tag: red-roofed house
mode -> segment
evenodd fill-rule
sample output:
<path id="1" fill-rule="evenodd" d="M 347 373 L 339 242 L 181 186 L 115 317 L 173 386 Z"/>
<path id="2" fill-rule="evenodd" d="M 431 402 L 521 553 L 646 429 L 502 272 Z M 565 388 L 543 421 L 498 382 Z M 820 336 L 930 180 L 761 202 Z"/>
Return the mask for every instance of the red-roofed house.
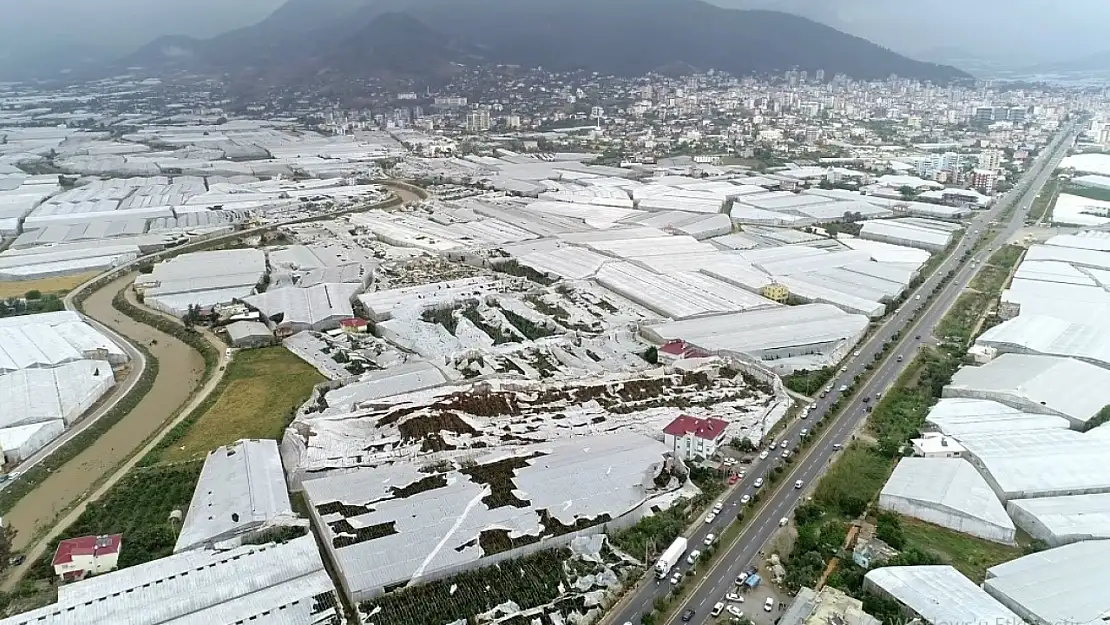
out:
<path id="1" fill-rule="evenodd" d="M 340 320 L 339 324 L 342 331 L 349 334 L 353 333 L 362 334 L 367 333 L 368 329 L 368 321 L 360 318 L 349 318 Z"/>
<path id="2" fill-rule="evenodd" d="M 670 446 L 675 456 L 685 459 L 696 458 L 708 458 L 714 455 L 719 447 L 725 444 L 725 431 L 728 425 L 726 421 L 714 418 L 703 419 L 684 415 L 677 418 L 664 428 L 664 441 L 666 445 Z"/>
<path id="3" fill-rule="evenodd" d="M 56 574 L 66 581 L 80 580 L 89 575 L 94 575 L 111 571 L 117 568 L 118 558 L 122 542 L 122 535 L 93 536 L 66 539 L 59 544 L 53 559 L 53 566 Z"/>
<path id="4" fill-rule="evenodd" d="M 657 352 L 660 359 L 668 362 L 677 360 L 693 358 L 705 358 L 712 355 L 696 347 L 691 345 L 680 339 L 675 339 L 664 344 L 658 348 Z"/>

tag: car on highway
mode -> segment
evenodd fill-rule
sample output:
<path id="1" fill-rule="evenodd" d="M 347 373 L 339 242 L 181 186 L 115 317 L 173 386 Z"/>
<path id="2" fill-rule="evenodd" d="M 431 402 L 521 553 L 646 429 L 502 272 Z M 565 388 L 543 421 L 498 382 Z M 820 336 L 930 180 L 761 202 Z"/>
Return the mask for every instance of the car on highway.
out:
<path id="1" fill-rule="evenodd" d="M 779 522 L 779 526 L 781 527 L 785 527 L 789 522 L 789 518 L 787 517 L 782 517 Z"/>
<path id="2" fill-rule="evenodd" d="M 724 504 L 723 502 L 717 502 L 714 506 L 713 511 L 715 514 L 719 514 L 723 510 Z"/>
<path id="3" fill-rule="evenodd" d="M 903 362 L 904 357 L 902 356 L 904 355 L 898 355 L 897 358 L 897 362 Z"/>
<path id="4" fill-rule="evenodd" d="M 712 523 L 715 519 L 717 515 L 713 512 L 709 512 L 705 517 L 704 521 L 708 524 L 708 523 Z"/>
<path id="5" fill-rule="evenodd" d="M 846 385 L 841 385 L 839 389 L 841 393 L 842 392 L 847 392 L 848 390 L 848 386 Z"/>
<path id="6" fill-rule="evenodd" d="M 727 610 L 730 615 L 734 618 L 738 619 L 742 619 L 745 613 L 736 606 L 728 606 Z"/>
<path id="7" fill-rule="evenodd" d="M 842 449 L 842 444 L 838 443 L 836 443 L 832 445 L 833 450 L 838 450 Z"/>
<path id="8" fill-rule="evenodd" d="M 759 458 L 762 460 L 766 460 L 769 455 L 769 451 L 765 450 L 760 453 Z"/>
<path id="9" fill-rule="evenodd" d="M 808 428 L 802 428 L 804 429 L 800 430 L 800 436 L 804 437 L 805 436 L 808 434 Z"/>
<path id="10" fill-rule="evenodd" d="M 768 597 L 765 601 L 764 606 L 764 610 L 767 612 L 772 612 L 774 607 L 774 600 L 772 597 Z"/>
<path id="11" fill-rule="evenodd" d="M 915 340 L 921 340 L 921 335 L 916 335 L 915 338 Z"/>
<path id="12" fill-rule="evenodd" d="M 864 396 L 862 400 L 864 404 L 870 402 L 870 397 L 868 396 Z"/>
<path id="13" fill-rule="evenodd" d="M 679 583 L 681 579 L 681 575 L 680 572 L 676 571 L 672 576 L 670 580 L 671 584 L 674 585 L 680 584 Z"/>
<path id="14" fill-rule="evenodd" d="M 796 480 L 794 488 L 797 489 L 801 489 L 803 486 L 803 480 Z"/>
<path id="15" fill-rule="evenodd" d="M 915 296 L 916 301 L 917 300 L 921 300 L 921 295 L 919 294 Z"/>
<path id="16" fill-rule="evenodd" d="M 846 373 L 847 371 L 847 367 L 845 366 L 840 369 L 841 374 L 842 373 Z"/>
<path id="17" fill-rule="evenodd" d="M 783 449 L 787 449 L 789 446 L 789 441 L 785 440 L 783 440 L 780 446 Z"/>
<path id="18" fill-rule="evenodd" d="M 725 597 L 726 600 L 730 602 L 744 603 L 745 600 L 743 596 L 735 593 L 728 593 Z"/>
<path id="19" fill-rule="evenodd" d="M 757 478 L 753 485 L 756 489 L 760 488 L 763 484 L 765 480 L 761 477 Z"/>
<path id="20" fill-rule="evenodd" d="M 704 538 L 703 544 L 706 546 L 711 546 L 716 538 L 715 534 L 711 533 Z"/>
<path id="21" fill-rule="evenodd" d="M 742 504 L 746 504 L 750 502 L 751 498 L 749 494 L 745 494 L 741 497 L 740 502 Z"/>
<path id="22" fill-rule="evenodd" d="M 701 554 L 701 550 L 694 550 L 690 552 L 687 558 L 687 563 L 691 565 L 696 563 Z"/>
<path id="23" fill-rule="evenodd" d="M 857 351 L 853 353 L 855 357 L 859 357 L 861 355 L 861 351 Z"/>
<path id="24" fill-rule="evenodd" d="M 781 457 L 784 459 L 788 459 L 791 455 L 791 451 L 789 450 L 784 450 L 782 453 Z"/>
<path id="25" fill-rule="evenodd" d="M 695 614 L 694 610 L 688 608 L 682 612 L 681 619 L 682 622 L 690 622 L 693 618 Z"/>

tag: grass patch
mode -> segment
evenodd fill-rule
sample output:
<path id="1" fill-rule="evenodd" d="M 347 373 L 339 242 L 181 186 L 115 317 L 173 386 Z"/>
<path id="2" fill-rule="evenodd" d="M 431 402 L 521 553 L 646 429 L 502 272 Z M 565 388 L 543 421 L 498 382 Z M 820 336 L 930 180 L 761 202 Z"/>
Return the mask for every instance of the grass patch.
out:
<path id="1" fill-rule="evenodd" d="M 1053 179 L 1047 182 L 1041 191 L 1034 200 L 1030 208 L 1027 219 L 1035 222 L 1047 217 L 1051 217 L 1050 207 L 1054 205 L 1059 192 L 1059 182 Z"/>
<path id="2" fill-rule="evenodd" d="M 783 382 L 786 387 L 792 391 L 808 396 L 821 390 L 833 377 L 836 370 L 832 366 L 814 370 L 809 370 L 803 369 L 796 372 L 783 378 Z"/>
<path id="3" fill-rule="evenodd" d="M 814 495 L 814 500 L 829 511 L 837 511 L 846 518 L 854 518 L 863 513 L 872 499 L 876 498 L 892 469 L 891 459 L 879 454 L 872 448 L 857 442 L 849 445 L 820 481 Z"/>
<path id="4" fill-rule="evenodd" d="M 243 438 L 280 439 L 294 412 L 310 395 L 314 386 L 323 381 L 323 377 L 312 367 L 282 347 L 261 349 L 239 352 L 231 362 L 219 386 L 206 402 L 167 435 L 145 464 L 178 462 L 201 458 L 215 448 L 232 443 Z"/>
<path id="5" fill-rule="evenodd" d="M 13 297 L 23 297 L 28 291 L 38 291 L 43 294 L 49 294 L 63 295 L 96 276 L 98 272 L 91 272 L 75 275 L 29 280 L 5 282 L 0 282 L 0 299 L 5 299 Z"/>
<path id="6" fill-rule="evenodd" d="M 943 561 L 950 564 L 977 584 L 984 582 L 987 569 L 1001 563 L 1023 556 L 1022 548 L 992 542 L 907 517 L 901 517 L 901 524 L 907 545 L 935 555 Z"/>

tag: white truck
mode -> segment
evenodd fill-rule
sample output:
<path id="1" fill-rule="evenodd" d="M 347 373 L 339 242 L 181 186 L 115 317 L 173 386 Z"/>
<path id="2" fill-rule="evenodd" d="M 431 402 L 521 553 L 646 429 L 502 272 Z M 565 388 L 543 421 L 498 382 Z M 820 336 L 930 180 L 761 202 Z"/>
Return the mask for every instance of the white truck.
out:
<path id="1" fill-rule="evenodd" d="M 655 564 L 655 571 L 658 579 L 662 579 L 666 577 L 674 566 L 679 562 L 685 553 L 688 546 L 687 538 L 679 537 L 666 549 Z"/>

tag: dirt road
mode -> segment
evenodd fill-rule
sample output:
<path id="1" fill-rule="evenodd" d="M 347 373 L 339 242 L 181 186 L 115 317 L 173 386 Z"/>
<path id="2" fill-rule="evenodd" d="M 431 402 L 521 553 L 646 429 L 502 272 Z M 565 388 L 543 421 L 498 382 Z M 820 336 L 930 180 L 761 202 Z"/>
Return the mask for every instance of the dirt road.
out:
<path id="1" fill-rule="evenodd" d="M 99 480 L 137 450 L 142 443 L 172 417 L 187 400 L 204 373 L 204 362 L 200 354 L 179 340 L 133 320 L 114 309 L 110 303 L 116 293 L 130 284 L 134 275 L 119 279 L 90 296 L 85 304 L 85 312 L 132 341 L 143 344 L 159 361 L 160 370 L 151 390 L 129 414 L 76 457 L 54 473 L 42 484 L 17 503 L 5 519 L 18 532 L 13 545 L 14 550 L 23 550 L 30 544 L 37 530 L 53 521 L 59 513 L 81 498 Z"/>

